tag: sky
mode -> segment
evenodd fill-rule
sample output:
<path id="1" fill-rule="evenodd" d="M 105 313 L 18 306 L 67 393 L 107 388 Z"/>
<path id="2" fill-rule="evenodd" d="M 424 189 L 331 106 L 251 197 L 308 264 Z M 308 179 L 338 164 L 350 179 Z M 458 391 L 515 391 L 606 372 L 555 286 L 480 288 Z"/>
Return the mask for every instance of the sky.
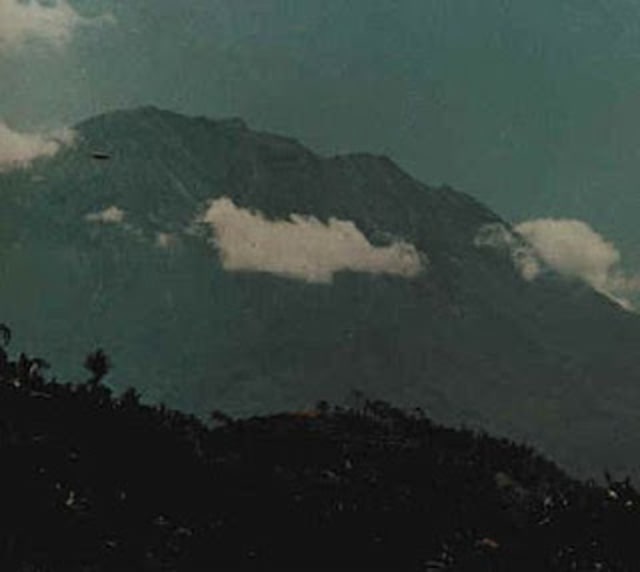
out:
<path id="1" fill-rule="evenodd" d="M 291 135 L 322 154 L 361 151 L 387 154 L 417 178 L 431 184 L 448 184 L 478 198 L 513 222 L 550 218 L 579 219 L 615 244 L 627 266 L 640 272 L 640 4 L 637 0 L 301 0 L 42 0 L 0 0 L 0 123 L 17 132 L 60 129 L 99 112 L 150 104 L 180 112 L 215 117 L 242 116 L 253 128 Z"/>

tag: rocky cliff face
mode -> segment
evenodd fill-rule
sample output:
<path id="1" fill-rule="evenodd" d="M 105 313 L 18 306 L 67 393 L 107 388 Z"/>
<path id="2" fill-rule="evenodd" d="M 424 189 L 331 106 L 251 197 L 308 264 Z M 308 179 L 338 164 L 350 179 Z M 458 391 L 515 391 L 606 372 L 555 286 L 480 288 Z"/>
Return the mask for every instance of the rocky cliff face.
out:
<path id="1" fill-rule="evenodd" d="M 530 441 L 574 469 L 633 467 L 639 423 L 640 319 L 580 282 L 566 280 L 535 260 L 522 239 L 499 217 L 469 196 L 446 188 L 431 188 L 411 178 L 387 158 L 365 155 L 320 158 L 291 139 L 250 131 L 241 120 L 213 121 L 146 108 L 96 117 L 77 126 L 75 142 L 52 158 L 0 175 L 0 318 L 14 328 L 21 348 L 50 358 L 56 371 L 77 376 L 85 353 L 98 345 L 104 348 L 115 363 L 110 382 L 119 387 L 136 384 L 145 397 L 201 414 L 215 408 L 239 415 L 302 407 L 321 399 L 341 402 L 353 388 L 400 405 L 422 406 L 438 421 L 462 422 Z M 536 263 L 535 276 L 526 269 Z"/>

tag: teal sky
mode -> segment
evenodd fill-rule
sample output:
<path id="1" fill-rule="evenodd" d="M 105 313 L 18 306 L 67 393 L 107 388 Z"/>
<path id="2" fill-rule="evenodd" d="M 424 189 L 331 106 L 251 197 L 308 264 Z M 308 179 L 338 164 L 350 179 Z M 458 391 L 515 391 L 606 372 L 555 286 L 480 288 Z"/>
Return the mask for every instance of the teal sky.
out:
<path id="1" fill-rule="evenodd" d="M 294 136 L 322 154 L 361 150 L 387 154 L 425 183 L 446 183 L 477 196 L 503 215 L 514 220 L 548 216 L 580 218 L 617 244 L 627 260 L 640 267 L 640 3 L 635 0 L 216 0 L 78 0 L 71 3 L 83 16 L 111 12 L 117 21 L 110 25 L 81 27 L 64 49 L 38 46 L 0 55 L 0 117 L 19 130 L 72 122 L 109 109 L 151 104 L 191 114 L 244 117 L 252 127 Z"/>

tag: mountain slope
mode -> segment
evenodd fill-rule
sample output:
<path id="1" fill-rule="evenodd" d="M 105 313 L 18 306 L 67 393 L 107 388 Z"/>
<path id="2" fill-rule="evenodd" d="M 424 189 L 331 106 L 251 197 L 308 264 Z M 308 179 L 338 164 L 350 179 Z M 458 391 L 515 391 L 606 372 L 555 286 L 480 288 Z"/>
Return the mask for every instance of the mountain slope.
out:
<path id="1" fill-rule="evenodd" d="M 414 180 L 386 158 L 367 155 L 320 158 L 290 139 L 250 131 L 240 120 L 214 121 L 146 108 L 101 116 L 78 125 L 75 145 L 26 169 L 0 175 L 3 208 L 0 214 L 0 316 L 18 333 L 29 352 L 49 356 L 56 370 L 67 376 L 92 346 L 103 346 L 116 364 L 111 382 L 120 387 L 135 382 L 146 397 L 204 415 L 215 407 L 237 415 L 303 407 L 321 398 L 339 402 L 354 388 L 401 405 L 423 405 L 438 421 L 475 423 L 495 432 L 529 440 L 573 469 L 635 468 L 636 436 L 640 427 L 639 359 L 635 351 L 640 335 L 640 320 L 582 283 L 572 282 L 547 269 L 535 280 L 524 280 L 507 249 L 479 247 L 476 238 L 486 225 L 507 224 L 473 198 L 446 188 L 433 189 Z M 371 249 L 385 249 L 401 241 L 421 255 L 422 270 L 414 276 L 354 271 L 335 272 L 328 283 L 270 272 L 229 270 L 212 225 L 201 222 L 215 199 L 229 199 L 239 212 L 269 222 L 308 224 L 323 233 L 333 220 L 352 223 Z M 110 158 L 97 161 L 96 151 Z"/>

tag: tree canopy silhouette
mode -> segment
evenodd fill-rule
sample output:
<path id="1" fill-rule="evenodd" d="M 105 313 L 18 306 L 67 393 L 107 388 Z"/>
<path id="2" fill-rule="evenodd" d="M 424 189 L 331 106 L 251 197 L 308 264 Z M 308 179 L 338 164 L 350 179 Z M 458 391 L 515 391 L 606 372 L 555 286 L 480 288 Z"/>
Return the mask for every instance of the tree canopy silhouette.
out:
<path id="1" fill-rule="evenodd" d="M 84 367 L 91 372 L 92 375 L 88 382 L 93 385 L 97 385 L 109 371 L 111 367 L 110 360 L 102 349 L 98 349 L 88 355 L 85 360 Z"/>

